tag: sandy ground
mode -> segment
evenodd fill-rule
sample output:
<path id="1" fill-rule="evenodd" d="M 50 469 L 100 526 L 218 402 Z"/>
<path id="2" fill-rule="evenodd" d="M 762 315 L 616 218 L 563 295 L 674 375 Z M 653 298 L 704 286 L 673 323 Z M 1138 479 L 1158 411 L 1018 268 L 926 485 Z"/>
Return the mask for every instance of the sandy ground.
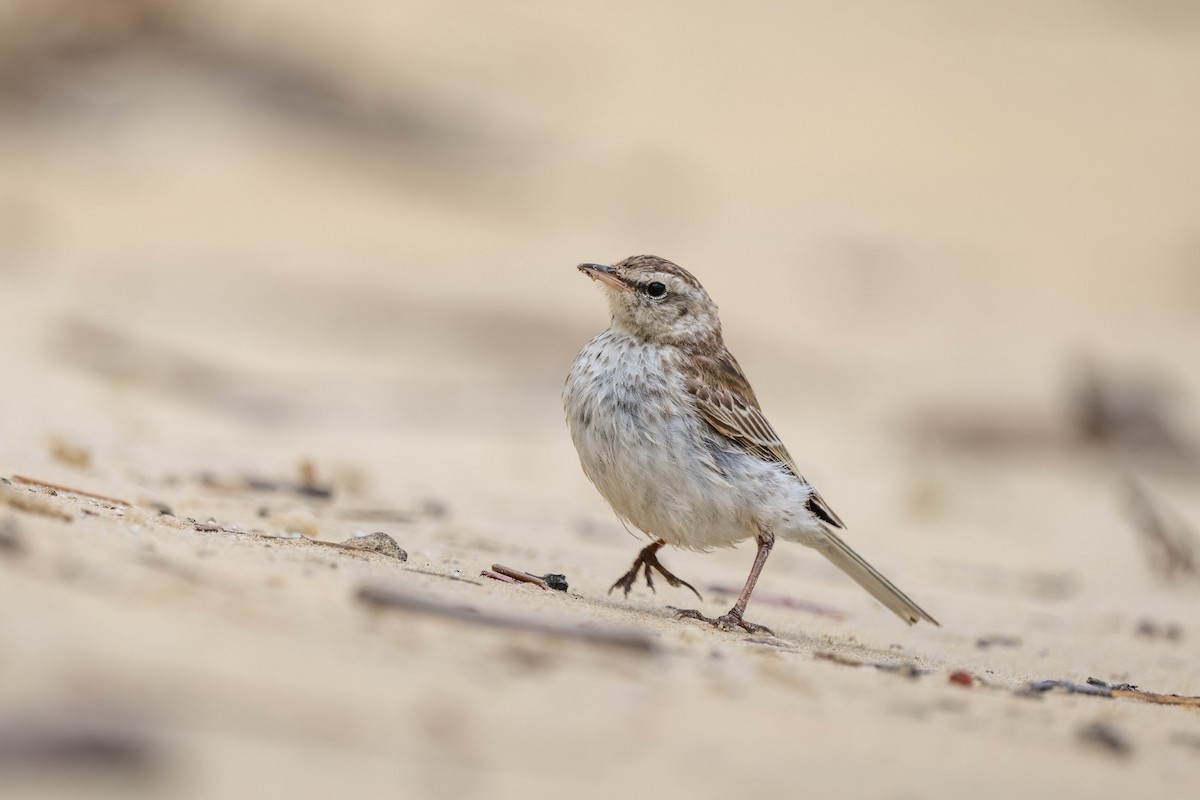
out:
<path id="1" fill-rule="evenodd" d="M 699 797 L 801 794 L 816 797 L 1200 797 L 1200 709 L 1144 696 L 1029 692 L 1034 681 L 1129 683 L 1162 695 L 1200 696 L 1200 577 L 1186 563 L 1200 520 L 1200 16 L 1185 2 L 955 4 L 954 11 L 876 3 L 731 9 L 716 3 L 458 4 L 31 0 L 0 5 L 0 519 L 0 796 L 158 797 Z M 776 638 L 720 633 L 670 614 L 695 599 L 669 587 L 606 595 L 639 548 L 580 473 L 561 418 L 559 387 L 575 351 L 607 321 L 600 295 L 572 265 L 653 251 L 693 269 L 721 305 L 729 342 L 801 467 L 849 524 L 849 541 L 944 624 L 906 628 L 811 551 L 777 547 L 750 611 Z M 745 547 L 709 554 L 667 552 L 663 561 L 702 590 L 707 614 L 726 609 L 752 558 Z M 479 577 L 492 564 L 568 577 L 566 594 Z M 408 560 L 327 545 L 377 530 L 392 536 Z M 1179 545 L 1172 552 L 1130 502 L 1131 481 Z"/>

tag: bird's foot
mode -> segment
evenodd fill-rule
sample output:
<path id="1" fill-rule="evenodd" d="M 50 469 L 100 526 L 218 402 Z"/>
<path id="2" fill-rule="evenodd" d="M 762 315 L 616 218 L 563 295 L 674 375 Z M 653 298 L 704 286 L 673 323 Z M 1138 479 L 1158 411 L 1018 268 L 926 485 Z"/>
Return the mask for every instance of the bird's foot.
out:
<path id="1" fill-rule="evenodd" d="M 694 619 L 704 622 L 724 631 L 732 631 L 739 628 L 751 634 L 764 634 L 774 636 L 773 632 L 765 626 L 746 621 L 738 614 L 731 612 L 716 618 L 710 618 L 703 615 L 697 610 L 672 609 L 677 619 Z"/>
<path id="2" fill-rule="evenodd" d="M 652 591 L 656 591 L 653 580 L 653 571 L 659 572 L 669 585 L 675 588 L 684 587 L 690 590 L 701 600 L 703 599 L 693 585 L 677 577 L 663 566 L 656 557 L 655 552 L 661 544 L 657 547 L 651 545 L 641 551 L 630 570 L 620 577 L 609 589 L 609 593 L 619 587 L 623 589 L 623 593 L 627 597 L 640 572 L 644 570 L 644 575 L 647 587 Z"/>
<path id="3" fill-rule="evenodd" d="M 641 568 L 643 563 L 639 557 L 630 570 L 619 578 L 610 588 L 608 592 L 610 594 L 615 589 L 619 587 L 623 589 L 624 596 L 628 596 Z M 651 588 L 653 589 L 652 583 Z"/>
<path id="4" fill-rule="evenodd" d="M 702 597 L 693 585 L 677 577 L 663 566 L 658 560 L 655 554 L 651 552 L 642 559 L 645 566 L 645 575 L 647 584 L 653 591 L 653 584 L 651 574 L 651 569 L 657 570 L 672 588 L 685 587 L 693 592 L 699 600 L 703 601 Z"/>

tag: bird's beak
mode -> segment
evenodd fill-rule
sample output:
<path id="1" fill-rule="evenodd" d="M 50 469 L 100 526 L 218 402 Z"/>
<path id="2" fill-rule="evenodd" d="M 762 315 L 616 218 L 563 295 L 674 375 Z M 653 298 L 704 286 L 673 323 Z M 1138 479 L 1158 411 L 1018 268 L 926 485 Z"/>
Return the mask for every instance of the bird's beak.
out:
<path id="1" fill-rule="evenodd" d="M 629 291 L 630 287 L 616 275 L 613 267 L 607 265 L 591 263 L 578 264 L 578 269 L 586 275 L 597 281 L 602 283 L 611 288 L 622 291 Z"/>

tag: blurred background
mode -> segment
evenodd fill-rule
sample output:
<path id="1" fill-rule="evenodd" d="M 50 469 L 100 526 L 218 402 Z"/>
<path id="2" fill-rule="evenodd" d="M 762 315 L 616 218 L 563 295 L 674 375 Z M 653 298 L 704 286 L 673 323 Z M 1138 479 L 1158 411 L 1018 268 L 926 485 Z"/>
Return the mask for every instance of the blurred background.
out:
<path id="1" fill-rule="evenodd" d="M 1186 529 L 1200 522 L 1200 101 L 1200 7 L 1184 0 L 986 3 L 454 2 L 251 0 L 0 0 L 0 474 L 23 473 L 135 495 L 181 474 L 285 473 L 310 458 L 346 492 L 403 505 L 438 497 L 479 541 L 570 550 L 573 535 L 601 559 L 590 592 L 599 595 L 637 549 L 580 473 L 563 424 L 558 392 L 576 350 L 608 321 L 601 295 L 573 265 L 654 252 L 695 272 L 721 307 L 727 338 L 796 459 L 858 536 L 930 607 L 961 599 L 959 624 L 1016 585 L 990 568 L 1028 566 L 1063 580 L 1059 593 L 1105 611 L 1194 601 L 1163 594 L 1162 543 L 1142 522 L 1161 505 Z M 747 554 L 674 555 L 675 571 L 721 569 L 739 581 Z M 779 574 L 808 569 L 805 554 L 780 555 Z"/>
<path id="2" fill-rule="evenodd" d="M 1080 359 L 1163 372 L 1194 387 L 1200 293 L 1199 12 L 1174 0 L 1009 6 L 851 3 L 834 11 L 815 3 L 734 13 L 719 3 L 661 3 L 652 10 L 586 3 L 440 4 L 352 1 L 337 6 L 265 0 L 7 0 L 0 8 L 0 249 L 10 337 L 30 334 L 72 366 L 167 393 L 202 417 L 246 414 L 265 424 L 401 432 L 443 424 L 481 440 L 534 435 L 559 414 L 555 392 L 575 347 L 604 323 L 604 308 L 571 265 L 652 251 L 694 270 L 722 306 L 730 339 L 781 425 L 812 439 L 815 465 L 838 457 L 816 427 L 797 424 L 828 402 L 883 403 L 899 414 L 919 399 L 1044 403 L 1063 390 Z M 90 436 L 102 436 L 91 399 L 51 386 L 47 369 L 21 388 L 28 416 L 62 428 L 81 411 Z M 128 356 L 133 350 L 208 371 L 195 381 Z M 428 457 L 483 480 L 453 447 Z M 44 436 L 41 425 L 21 425 L 26 437 Z"/>

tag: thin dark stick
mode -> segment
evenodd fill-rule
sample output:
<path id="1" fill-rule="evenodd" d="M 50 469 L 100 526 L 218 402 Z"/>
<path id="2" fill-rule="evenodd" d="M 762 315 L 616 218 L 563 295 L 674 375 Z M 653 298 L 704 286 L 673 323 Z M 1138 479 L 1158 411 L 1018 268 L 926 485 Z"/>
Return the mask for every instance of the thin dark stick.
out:
<path id="1" fill-rule="evenodd" d="M 367 585 L 359 588 L 356 595 L 358 601 L 374 608 L 411 612 L 499 629 L 538 633 L 556 638 L 625 649 L 643 653 L 652 653 L 657 649 L 651 639 L 637 632 L 612 629 L 583 627 L 501 614 L 468 606 L 452 604 L 385 587 Z"/>
<path id="2" fill-rule="evenodd" d="M 94 493 L 19 475 L 13 475 L 12 480 L 25 484 L 90 498 L 113 504 L 132 508 L 133 504 L 120 499 Z"/>

